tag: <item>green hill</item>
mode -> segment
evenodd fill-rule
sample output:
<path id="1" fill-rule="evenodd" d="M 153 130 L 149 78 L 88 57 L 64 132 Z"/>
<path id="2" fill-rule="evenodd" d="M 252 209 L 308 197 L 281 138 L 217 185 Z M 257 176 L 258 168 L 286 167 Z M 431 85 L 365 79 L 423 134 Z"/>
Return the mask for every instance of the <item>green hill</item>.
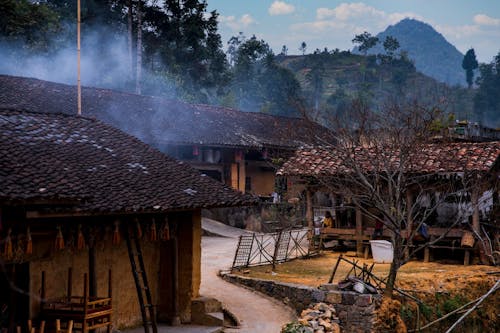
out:
<path id="1" fill-rule="evenodd" d="M 354 98 L 361 98 L 368 102 L 372 107 L 381 108 L 389 102 L 408 101 L 428 106 L 438 106 L 448 112 L 453 112 L 460 119 L 471 119 L 473 107 L 473 92 L 461 87 L 451 87 L 417 71 L 411 61 L 405 58 L 381 60 L 375 56 L 365 56 L 354 54 L 348 51 L 336 51 L 332 52 L 319 52 L 303 56 L 278 56 L 276 60 L 283 66 L 294 72 L 301 86 L 310 109 L 316 110 L 318 119 L 327 117 L 333 113 L 347 112 L 350 102 Z"/>

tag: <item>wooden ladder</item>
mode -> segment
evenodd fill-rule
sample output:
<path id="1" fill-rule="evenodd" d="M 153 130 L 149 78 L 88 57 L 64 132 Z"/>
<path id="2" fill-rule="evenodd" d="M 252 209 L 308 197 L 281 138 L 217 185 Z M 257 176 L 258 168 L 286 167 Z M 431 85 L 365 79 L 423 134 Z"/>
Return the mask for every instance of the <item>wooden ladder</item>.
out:
<path id="1" fill-rule="evenodd" d="M 157 327 L 155 309 L 152 300 L 151 291 L 148 282 L 139 238 L 138 237 L 136 228 L 131 228 L 135 231 L 131 234 L 128 227 L 125 227 L 125 237 L 132 271 L 137 291 L 138 298 L 140 306 L 144 330 L 145 333 L 149 333 L 150 327 L 151 327 L 153 333 L 157 333 Z M 139 264 L 137 268 L 136 258 Z M 147 303 L 143 303 L 145 298 Z"/>

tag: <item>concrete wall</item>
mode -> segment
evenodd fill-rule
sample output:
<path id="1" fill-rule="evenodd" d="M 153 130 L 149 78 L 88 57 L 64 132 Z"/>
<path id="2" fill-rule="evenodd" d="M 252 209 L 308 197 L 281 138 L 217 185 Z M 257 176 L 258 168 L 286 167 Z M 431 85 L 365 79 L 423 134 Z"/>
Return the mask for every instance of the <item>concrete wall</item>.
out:
<path id="1" fill-rule="evenodd" d="M 231 274 L 226 274 L 222 277 L 227 281 L 245 286 L 263 293 L 282 301 L 293 308 L 299 313 L 313 303 L 324 302 L 334 305 L 343 332 L 357 332 L 362 333 L 377 332 L 374 326 L 376 319 L 376 311 L 381 299 L 381 295 L 359 294 L 355 292 L 335 290 L 335 285 L 325 285 L 319 288 L 310 287 L 302 285 L 249 278 Z"/>

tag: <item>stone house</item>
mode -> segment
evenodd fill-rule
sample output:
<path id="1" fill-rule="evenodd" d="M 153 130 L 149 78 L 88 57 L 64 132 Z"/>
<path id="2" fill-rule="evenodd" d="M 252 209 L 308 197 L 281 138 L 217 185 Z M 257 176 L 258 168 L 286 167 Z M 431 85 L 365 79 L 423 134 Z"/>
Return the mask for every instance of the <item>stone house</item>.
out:
<path id="1" fill-rule="evenodd" d="M 2 310 L 1 325 L 12 327 L 17 324 L 25 324 L 28 319 L 39 318 L 41 306 L 51 299 L 87 294 L 91 297 L 103 297 L 113 290 L 111 321 L 115 329 L 139 325 L 142 319 L 127 248 L 129 234 L 134 234 L 140 245 L 149 286 L 159 321 L 168 322 L 179 319 L 183 323 L 191 320 L 191 301 L 198 296 L 201 276 L 201 208 L 244 205 L 256 203 L 254 197 L 239 193 L 215 180 L 202 175 L 184 163 L 173 159 L 133 137 L 96 119 L 56 113 L 48 107 L 47 113 L 1 108 L 0 116 L 0 306 Z"/>
<path id="2" fill-rule="evenodd" d="M 277 166 L 293 154 L 296 148 L 316 144 L 332 143 L 333 135 L 325 128 L 305 119 L 280 117 L 255 112 L 242 112 L 231 108 L 185 103 L 158 97 L 145 96 L 98 88 L 82 87 L 83 114 L 95 118 L 120 129 L 171 156 L 184 161 L 202 172 L 240 191 L 266 197 L 275 190 L 275 174 Z M 14 107 L 34 111 L 66 113 L 73 109 L 77 102 L 76 87 L 57 83 L 28 78 L 0 75 L 0 106 Z"/>

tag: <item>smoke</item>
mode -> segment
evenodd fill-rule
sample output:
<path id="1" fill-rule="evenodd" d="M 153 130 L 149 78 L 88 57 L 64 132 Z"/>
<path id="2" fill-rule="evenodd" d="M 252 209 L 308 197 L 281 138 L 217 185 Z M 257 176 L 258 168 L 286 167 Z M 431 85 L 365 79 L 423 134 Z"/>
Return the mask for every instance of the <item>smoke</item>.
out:
<path id="1" fill-rule="evenodd" d="M 128 52 L 128 43 L 126 33 L 109 32 L 102 28 L 82 28 L 81 35 L 81 81 L 84 86 L 98 87 L 133 92 L 135 88 L 135 63 L 131 64 Z M 48 81 L 75 85 L 77 81 L 77 43 L 75 34 L 74 41 L 69 41 L 62 46 L 55 47 L 47 52 L 34 52 L 26 48 L 26 45 L 20 42 L 0 41 L 0 74 L 35 78 Z M 155 75 L 147 70 L 143 63 L 143 91 L 151 95 L 162 95 L 170 97 L 175 97 L 175 85 L 164 72 L 160 75 Z M 48 45 L 58 45 L 57 36 Z"/>

